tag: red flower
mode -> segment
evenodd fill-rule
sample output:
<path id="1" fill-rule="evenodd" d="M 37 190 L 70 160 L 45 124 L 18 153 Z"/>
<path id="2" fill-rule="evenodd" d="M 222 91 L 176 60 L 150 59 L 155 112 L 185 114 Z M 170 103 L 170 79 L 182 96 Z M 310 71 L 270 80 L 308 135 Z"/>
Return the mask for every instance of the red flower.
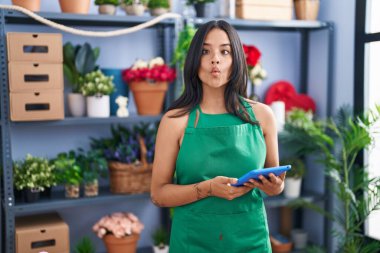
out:
<path id="1" fill-rule="evenodd" d="M 140 68 L 134 69 L 130 68 L 123 70 L 122 75 L 123 80 L 128 83 L 130 82 L 137 81 L 142 81 L 146 80 L 160 82 L 173 82 L 176 77 L 176 71 L 165 64 L 163 65 L 156 65 L 150 68 L 144 67 L 146 68 Z"/>
<path id="2" fill-rule="evenodd" d="M 257 64 L 260 59 L 261 55 L 261 53 L 255 46 L 251 45 L 244 45 L 243 43 L 243 49 L 245 54 L 248 67 L 253 67 Z"/>

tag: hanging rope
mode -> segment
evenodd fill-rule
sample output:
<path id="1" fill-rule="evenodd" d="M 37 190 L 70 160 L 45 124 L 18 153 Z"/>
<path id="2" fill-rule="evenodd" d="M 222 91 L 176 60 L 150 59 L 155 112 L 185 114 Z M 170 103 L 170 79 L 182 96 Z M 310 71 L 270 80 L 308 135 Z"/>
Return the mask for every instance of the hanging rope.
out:
<path id="1" fill-rule="evenodd" d="M 34 19 L 39 22 L 51 27 L 58 29 L 65 32 L 71 33 L 77 35 L 92 37 L 108 37 L 119 36 L 139 31 L 145 29 L 158 23 L 163 20 L 168 19 L 181 19 L 181 15 L 174 13 L 166 13 L 144 23 L 132 27 L 110 31 L 91 31 L 83 30 L 65 26 L 61 24 L 52 21 L 40 16 L 37 14 L 29 10 L 19 6 L 11 5 L 0 5 L 0 9 L 14 10 L 19 11 Z"/>

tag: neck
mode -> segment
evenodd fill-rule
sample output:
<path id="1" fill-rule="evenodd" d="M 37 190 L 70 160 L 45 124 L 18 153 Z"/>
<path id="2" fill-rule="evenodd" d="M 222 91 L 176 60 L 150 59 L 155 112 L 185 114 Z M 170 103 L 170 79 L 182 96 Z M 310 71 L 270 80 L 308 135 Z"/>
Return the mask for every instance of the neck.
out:
<path id="1" fill-rule="evenodd" d="M 225 107 L 225 103 L 224 96 L 225 87 L 224 86 L 219 88 L 212 88 L 208 86 L 204 85 L 203 88 L 203 97 L 201 102 L 200 105 L 202 112 L 207 113 L 213 114 L 226 113 L 227 111 Z"/>

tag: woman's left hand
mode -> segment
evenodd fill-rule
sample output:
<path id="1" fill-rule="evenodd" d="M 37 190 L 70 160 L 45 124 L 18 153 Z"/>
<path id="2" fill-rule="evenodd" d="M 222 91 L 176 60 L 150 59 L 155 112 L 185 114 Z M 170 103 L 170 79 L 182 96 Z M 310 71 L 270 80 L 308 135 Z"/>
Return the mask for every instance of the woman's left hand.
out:
<path id="1" fill-rule="evenodd" d="M 265 177 L 261 175 L 259 176 L 260 180 L 258 180 L 250 179 L 248 183 L 244 185 L 249 187 L 249 186 L 258 188 L 264 192 L 269 196 L 272 196 L 280 194 L 283 190 L 284 186 L 284 183 L 285 173 L 280 174 L 282 175 L 276 176 L 272 173 L 270 173 L 268 179 Z"/>

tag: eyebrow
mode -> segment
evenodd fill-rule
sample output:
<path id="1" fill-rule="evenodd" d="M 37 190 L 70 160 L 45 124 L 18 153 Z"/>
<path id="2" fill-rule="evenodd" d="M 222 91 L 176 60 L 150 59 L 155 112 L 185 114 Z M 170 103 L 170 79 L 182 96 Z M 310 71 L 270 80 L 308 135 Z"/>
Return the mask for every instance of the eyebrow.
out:
<path id="1" fill-rule="evenodd" d="M 231 47 L 231 44 L 230 43 L 227 43 L 219 45 L 221 46 L 224 47 L 222 46 L 227 46 Z M 205 46 L 210 46 L 212 45 L 208 43 L 204 43 Z"/>

